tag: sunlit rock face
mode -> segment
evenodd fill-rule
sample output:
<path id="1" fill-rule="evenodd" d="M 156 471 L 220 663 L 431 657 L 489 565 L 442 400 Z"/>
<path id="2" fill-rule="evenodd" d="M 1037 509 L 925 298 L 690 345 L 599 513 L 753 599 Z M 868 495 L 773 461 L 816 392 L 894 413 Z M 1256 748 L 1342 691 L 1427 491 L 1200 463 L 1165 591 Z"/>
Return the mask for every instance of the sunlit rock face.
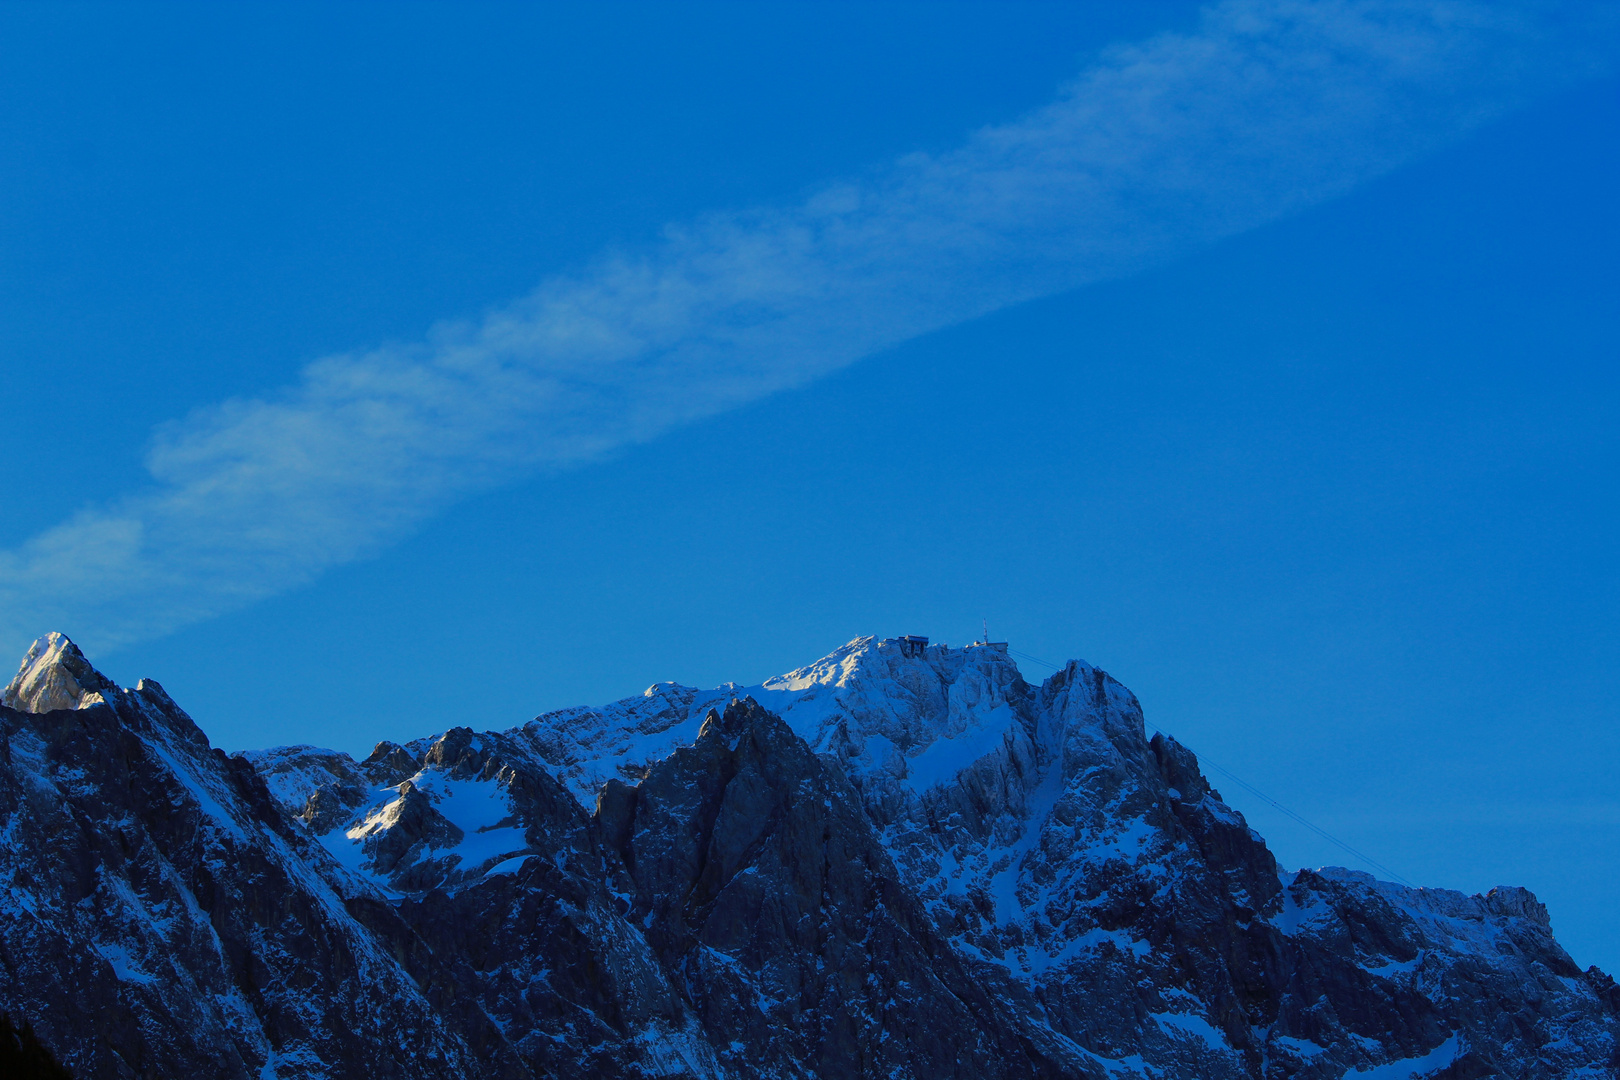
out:
<path id="1" fill-rule="evenodd" d="M 0 854 L 0 1012 L 28 1023 L 77 1076 L 832 1077 L 1592 1077 L 1617 1075 L 1620 990 L 1600 971 L 1580 972 L 1554 940 L 1546 910 L 1522 888 L 1476 896 L 1396 886 L 1338 868 L 1281 872 L 1262 840 L 1204 779 L 1192 754 L 1162 736 L 1147 740 L 1137 699 L 1103 672 L 1076 661 L 1038 686 L 1026 682 L 1003 648 L 859 639 L 814 664 L 759 685 L 700 690 L 665 683 L 611 706 L 562 710 L 506 732 L 460 727 L 413 741 L 381 743 L 367 759 L 302 745 L 225 757 L 151 680 L 124 691 L 99 675 L 65 637 L 50 635 L 31 650 L 0 709 L 0 808 L 9 841 Z"/>
<path id="2" fill-rule="evenodd" d="M 94 669 L 75 645 L 61 633 L 51 633 L 35 642 L 15 676 L 0 695 L 0 704 L 22 712 L 41 713 L 64 709 L 78 709 L 104 701 L 101 690 L 116 690 L 114 684 Z"/>

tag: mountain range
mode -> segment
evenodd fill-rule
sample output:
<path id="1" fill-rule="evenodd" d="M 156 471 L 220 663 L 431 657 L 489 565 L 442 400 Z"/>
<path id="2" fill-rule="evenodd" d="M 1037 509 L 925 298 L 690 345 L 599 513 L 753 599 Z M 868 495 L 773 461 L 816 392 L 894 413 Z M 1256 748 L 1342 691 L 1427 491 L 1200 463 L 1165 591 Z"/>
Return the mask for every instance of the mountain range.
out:
<path id="1" fill-rule="evenodd" d="M 1527 889 L 1502 886 L 1482 895 L 1398 885 L 1344 868 L 1286 870 L 1176 741 L 1147 733 L 1136 696 L 1101 670 L 1075 660 L 1039 684 L 1026 681 L 1003 644 L 950 647 L 918 638 L 859 638 L 810 665 L 760 684 L 702 690 L 664 682 L 619 703 L 555 711 L 505 731 L 462 726 L 377 748 L 365 759 L 306 745 L 224 754 L 153 679 L 122 689 L 100 674 L 65 636 L 39 639 L 0 700 L 0 1020 L 80 1080 L 171 1077 L 270 1078 L 792 1077 L 959 1078 L 1591 1078 L 1620 1076 L 1620 987 L 1594 967 L 1582 972 L 1555 940 L 1547 910 Z"/>

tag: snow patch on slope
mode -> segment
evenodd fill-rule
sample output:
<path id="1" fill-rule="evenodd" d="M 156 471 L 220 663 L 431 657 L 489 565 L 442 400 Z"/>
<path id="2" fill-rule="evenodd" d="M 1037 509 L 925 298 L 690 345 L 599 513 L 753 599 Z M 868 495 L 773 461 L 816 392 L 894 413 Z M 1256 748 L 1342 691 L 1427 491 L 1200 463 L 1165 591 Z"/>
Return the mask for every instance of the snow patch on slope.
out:
<path id="1" fill-rule="evenodd" d="M 1461 1041 L 1454 1033 L 1450 1038 L 1427 1054 L 1390 1063 L 1368 1069 L 1357 1069 L 1346 1073 L 1346 1080 L 1416 1080 L 1454 1063 L 1461 1052 Z"/>

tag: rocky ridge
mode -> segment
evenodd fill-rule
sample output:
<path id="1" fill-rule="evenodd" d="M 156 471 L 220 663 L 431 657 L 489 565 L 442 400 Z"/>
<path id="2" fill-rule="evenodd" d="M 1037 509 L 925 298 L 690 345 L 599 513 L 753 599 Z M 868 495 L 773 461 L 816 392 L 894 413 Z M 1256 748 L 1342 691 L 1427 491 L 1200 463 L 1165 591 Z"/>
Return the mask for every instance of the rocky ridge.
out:
<path id="1" fill-rule="evenodd" d="M 0 856 L 0 1011 L 27 1023 L 75 1076 L 1126 1077 L 1610 1077 L 1620 1063 L 1620 990 L 1599 971 L 1581 972 L 1554 940 L 1546 910 L 1522 888 L 1476 896 L 1399 886 L 1337 868 L 1286 873 L 1178 744 L 1146 733 L 1135 696 L 1101 671 L 1076 661 L 1038 686 L 1026 682 L 1003 648 L 858 639 L 815 664 L 756 686 L 701 690 L 664 683 L 611 706 L 556 711 L 504 732 L 459 728 L 416 742 L 380 744 L 365 761 L 307 746 L 224 756 L 150 679 L 126 691 L 102 677 L 62 636 L 38 642 L 0 701 L 0 809 L 8 842 Z"/>

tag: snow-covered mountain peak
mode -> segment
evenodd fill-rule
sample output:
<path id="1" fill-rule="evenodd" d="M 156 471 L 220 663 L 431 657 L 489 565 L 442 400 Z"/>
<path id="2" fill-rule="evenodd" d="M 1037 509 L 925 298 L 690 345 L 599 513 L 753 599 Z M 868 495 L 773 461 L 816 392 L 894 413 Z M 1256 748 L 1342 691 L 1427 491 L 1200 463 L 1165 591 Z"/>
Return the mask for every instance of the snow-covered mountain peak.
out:
<path id="1" fill-rule="evenodd" d="M 864 636 L 851 641 L 816 661 L 783 675 L 766 680 L 764 686 L 773 690 L 796 691 L 808 690 L 816 686 L 842 686 L 857 675 L 863 662 L 873 659 L 882 645 L 881 639 L 871 636 Z"/>
<path id="2" fill-rule="evenodd" d="M 976 644 L 958 649 L 917 638 L 881 639 L 869 637 L 854 640 L 815 663 L 763 683 L 754 695 L 766 708 L 779 709 L 795 730 L 820 752 L 834 751 L 835 728 L 843 728 L 840 737 L 882 736 L 908 757 L 923 753 L 939 739 L 953 740 L 989 725 L 1004 730 L 1016 708 L 1014 704 L 1028 698 L 1031 690 L 1004 648 Z"/>
<path id="3" fill-rule="evenodd" d="M 95 669 L 71 640 L 60 632 L 50 632 L 34 642 L 14 677 L 0 696 L 0 703 L 23 712 L 40 713 L 61 709 L 78 709 L 105 701 L 101 691 L 117 690 L 116 685 Z"/>
<path id="4" fill-rule="evenodd" d="M 705 713 L 748 696 L 779 716 L 818 753 L 834 755 L 854 778 L 891 777 L 925 787 L 950 779 L 956 770 L 988 752 L 1017 724 L 1033 730 L 1032 691 L 1003 647 L 978 645 L 958 649 L 917 638 L 879 638 L 866 636 L 851 641 L 809 665 L 751 686 L 727 683 L 707 691 L 670 682 L 655 683 L 640 695 L 599 707 L 577 707 L 540 715 L 522 730 L 540 756 L 549 762 L 585 806 L 591 806 L 606 780 L 638 778 L 648 765 L 696 741 Z"/>
<path id="5" fill-rule="evenodd" d="M 1004 682 L 1019 674 L 1004 645 L 977 643 L 955 648 L 943 643 L 930 644 L 927 638 L 912 636 L 889 638 L 867 636 L 856 638 L 816 661 L 760 684 L 765 691 L 799 693 L 820 687 L 849 688 L 881 679 L 898 686 L 936 679 L 947 684 L 953 683 L 969 668 L 1000 670 Z"/>

